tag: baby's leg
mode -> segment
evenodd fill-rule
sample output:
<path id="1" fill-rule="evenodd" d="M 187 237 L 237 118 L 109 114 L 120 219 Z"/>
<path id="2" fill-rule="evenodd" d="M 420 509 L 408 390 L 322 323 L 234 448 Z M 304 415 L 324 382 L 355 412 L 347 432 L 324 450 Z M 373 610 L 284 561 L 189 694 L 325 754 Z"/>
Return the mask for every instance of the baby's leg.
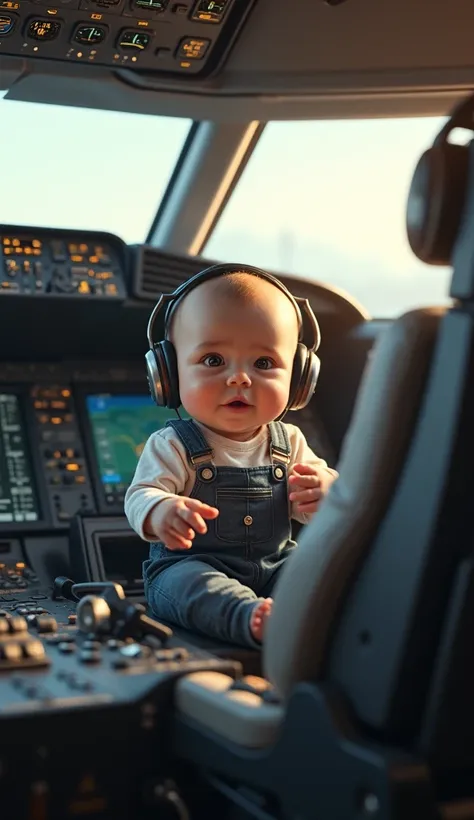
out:
<path id="1" fill-rule="evenodd" d="M 204 561 L 183 559 L 162 570 L 150 583 L 147 588 L 147 600 L 155 617 L 164 619 L 183 627 L 220 640 L 259 648 L 263 633 L 265 621 L 269 613 L 270 604 L 265 599 L 257 597 L 253 590 L 212 567 Z"/>

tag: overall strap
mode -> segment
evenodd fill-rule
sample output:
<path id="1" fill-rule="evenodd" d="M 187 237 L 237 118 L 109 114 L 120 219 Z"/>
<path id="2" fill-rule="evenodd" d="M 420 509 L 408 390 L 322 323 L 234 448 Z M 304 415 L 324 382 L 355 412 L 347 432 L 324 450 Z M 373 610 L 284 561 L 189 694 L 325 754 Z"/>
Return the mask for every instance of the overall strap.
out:
<path id="1" fill-rule="evenodd" d="M 166 426 L 171 426 L 181 441 L 186 451 L 188 459 L 192 466 L 196 468 L 200 464 L 210 462 L 213 458 L 213 450 L 209 445 L 198 427 L 192 419 L 176 419 L 167 421 Z"/>
<path id="2" fill-rule="evenodd" d="M 270 450 L 272 462 L 280 462 L 288 465 L 290 461 L 291 449 L 289 440 L 285 425 L 280 421 L 273 421 L 275 422 L 270 422 L 268 426 L 270 434 Z"/>

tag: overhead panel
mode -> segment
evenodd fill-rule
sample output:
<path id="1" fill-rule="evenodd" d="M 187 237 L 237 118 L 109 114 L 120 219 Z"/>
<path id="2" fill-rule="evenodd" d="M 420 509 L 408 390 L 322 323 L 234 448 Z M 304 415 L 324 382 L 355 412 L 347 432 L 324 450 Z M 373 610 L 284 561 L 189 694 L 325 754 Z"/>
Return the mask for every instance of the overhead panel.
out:
<path id="1" fill-rule="evenodd" d="M 0 54 L 47 60 L 131 69 L 144 69 L 156 76 L 167 77 L 184 76 L 205 77 L 215 71 L 224 59 L 253 5 L 253 0 L 116 0 L 0 0 Z"/>
<path id="2" fill-rule="evenodd" d="M 0 0 L 0 87 L 9 88 L 8 99 L 91 107 L 230 123 L 286 119 L 443 114 L 474 86 L 474 63 L 471 34 L 474 24 L 473 0 L 325 0 L 180 0 L 28 0 Z"/>

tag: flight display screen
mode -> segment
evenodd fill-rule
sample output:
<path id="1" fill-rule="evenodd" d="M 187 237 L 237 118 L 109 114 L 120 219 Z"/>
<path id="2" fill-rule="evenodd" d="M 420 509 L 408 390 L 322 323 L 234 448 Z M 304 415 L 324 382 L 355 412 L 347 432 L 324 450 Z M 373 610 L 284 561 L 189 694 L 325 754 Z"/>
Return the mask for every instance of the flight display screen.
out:
<path id="1" fill-rule="evenodd" d="M 177 418 L 175 411 L 157 407 L 148 395 L 99 394 L 86 396 L 86 407 L 91 428 L 95 454 L 101 480 L 107 503 L 112 504 L 122 501 L 125 492 L 131 482 L 140 456 L 146 442 L 150 435 L 165 425 L 169 419 Z"/>
<path id="2" fill-rule="evenodd" d="M 39 510 L 33 483 L 32 467 L 27 451 L 25 431 L 21 416 L 18 396 L 12 393 L 0 392 L 0 526 L 10 523 L 33 522 L 39 520 Z"/>

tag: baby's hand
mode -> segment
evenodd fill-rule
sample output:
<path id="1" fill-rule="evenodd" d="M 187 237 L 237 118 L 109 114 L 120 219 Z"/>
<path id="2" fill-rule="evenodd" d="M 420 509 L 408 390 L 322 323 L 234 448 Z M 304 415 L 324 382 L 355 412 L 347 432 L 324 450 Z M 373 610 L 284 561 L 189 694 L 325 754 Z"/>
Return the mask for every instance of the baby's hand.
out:
<path id="1" fill-rule="evenodd" d="M 204 519 L 215 519 L 220 512 L 215 508 L 203 503 L 199 500 L 183 496 L 176 496 L 164 500 L 152 511 L 150 519 L 150 530 L 169 550 L 179 550 L 191 548 L 196 532 L 203 534 L 207 532 L 207 527 Z"/>
<path id="2" fill-rule="evenodd" d="M 290 489 L 289 500 L 296 504 L 296 508 L 299 513 L 306 514 L 312 514 L 317 510 L 321 500 L 326 494 L 334 479 L 331 474 L 327 471 L 314 465 L 311 465 L 298 463 L 293 466 L 289 478 Z"/>

